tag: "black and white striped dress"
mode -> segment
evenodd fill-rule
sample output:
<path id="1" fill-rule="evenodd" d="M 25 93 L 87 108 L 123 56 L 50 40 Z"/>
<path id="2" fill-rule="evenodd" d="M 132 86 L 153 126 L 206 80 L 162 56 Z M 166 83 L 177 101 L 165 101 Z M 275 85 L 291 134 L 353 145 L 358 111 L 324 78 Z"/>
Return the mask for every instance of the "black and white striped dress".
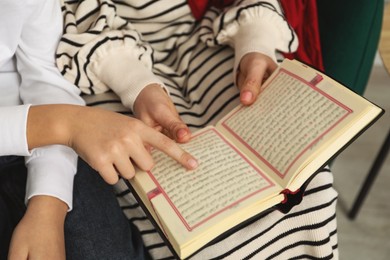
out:
<path id="1" fill-rule="evenodd" d="M 88 105 L 100 107 L 130 115 L 137 94 L 149 83 L 159 83 L 167 89 L 180 115 L 193 131 L 214 123 L 239 103 L 239 93 L 233 81 L 238 61 L 247 52 L 258 51 L 266 54 L 276 60 L 276 51 L 293 52 L 298 44 L 294 33 L 285 20 L 277 0 L 257 1 L 239 1 L 224 10 L 209 8 L 201 21 L 195 21 L 186 0 L 158 1 L 112 0 L 65 1 L 63 6 L 64 24 L 64 35 L 57 50 L 57 64 L 64 77 L 79 86 Z M 309 183 L 302 202 L 286 214 L 274 210 L 239 228 L 235 232 L 195 254 L 192 259 L 338 259 L 336 212 L 337 193 L 332 187 L 333 178 L 329 169 L 324 169 Z M 120 204 L 129 220 L 140 230 L 145 245 L 154 259 L 172 259 L 173 256 L 124 183 L 120 181 L 115 187 Z M 245 30 L 251 38 L 236 37 Z"/>

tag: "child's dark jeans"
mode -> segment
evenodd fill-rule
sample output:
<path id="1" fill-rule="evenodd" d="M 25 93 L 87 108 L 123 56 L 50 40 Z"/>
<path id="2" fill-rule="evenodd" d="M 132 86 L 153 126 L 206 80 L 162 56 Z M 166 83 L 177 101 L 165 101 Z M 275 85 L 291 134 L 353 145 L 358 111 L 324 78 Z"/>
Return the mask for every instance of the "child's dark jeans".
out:
<path id="1" fill-rule="evenodd" d="M 112 186 L 105 183 L 98 173 L 93 170 L 90 166 L 80 159 L 78 163 L 78 171 L 75 177 L 74 185 L 73 210 L 67 214 L 65 225 L 65 238 L 67 259 L 145 259 L 145 254 L 141 239 L 134 227 L 130 225 L 118 203 L 115 195 Z M 9 244 L 13 230 L 23 215 L 26 208 L 24 202 L 27 171 L 24 165 L 24 158 L 16 156 L 0 156 L 0 259 L 7 259 Z"/>

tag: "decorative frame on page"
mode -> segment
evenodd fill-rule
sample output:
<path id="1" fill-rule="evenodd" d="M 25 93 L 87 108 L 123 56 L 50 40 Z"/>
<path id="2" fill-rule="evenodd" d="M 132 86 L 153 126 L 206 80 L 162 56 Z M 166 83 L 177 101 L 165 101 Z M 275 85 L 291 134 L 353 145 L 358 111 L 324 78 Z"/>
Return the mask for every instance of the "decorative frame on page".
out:
<path id="1" fill-rule="evenodd" d="M 276 185 L 271 181 L 251 162 L 238 150 L 233 146 L 219 133 L 214 128 L 210 128 L 194 136 L 191 142 L 191 149 L 184 146 L 183 147 L 197 158 L 200 166 L 195 170 L 188 172 L 174 161 L 169 159 L 161 163 L 166 156 L 160 152 L 154 158 L 157 164 L 166 166 L 157 172 L 154 170 L 148 172 L 149 176 L 154 182 L 159 191 L 154 190 L 151 200 L 157 195 L 162 194 L 169 203 L 188 231 L 190 231 L 200 226 L 220 214 L 260 192 Z M 193 144 L 199 140 L 199 146 Z M 201 145 L 207 142 L 207 147 Z"/>
<path id="2" fill-rule="evenodd" d="M 261 92 L 261 102 L 257 102 L 251 106 L 247 107 L 242 107 L 233 113 L 222 122 L 222 126 L 234 136 L 258 158 L 262 161 L 283 180 L 297 161 L 307 152 L 315 147 L 316 143 L 351 114 L 354 111 L 326 93 L 316 86 L 324 79 L 318 73 L 312 80 L 308 81 L 282 68 L 281 68 L 276 75 Z M 257 111 L 259 117 L 254 120 L 242 120 L 246 113 L 253 116 Z M 272 113 L 275 120 L 270 121 L 268 117 L 264 116 Z M 257 129 L 250 134 L 247 134 L 248 129 Z M 256 111 L 251 113 L 247 113 L 243 110 L 251 110 Z M 306 91 L 305 87 L 313 90 L 315 91 Z M 311 108 L 311 110 L 307 110 L 302 113 L 302 109 L 306 109 Z M 240 119 L 240 121 L 234 120 L 235 117 Z M 314 120 L 311 113 L 315 114 Z M 277 107 L 272 103 L 278 103 Z M 307 119 L 301 115 L 307 115 Z M 269 140 L 275 140 L 271 143 Z"/>

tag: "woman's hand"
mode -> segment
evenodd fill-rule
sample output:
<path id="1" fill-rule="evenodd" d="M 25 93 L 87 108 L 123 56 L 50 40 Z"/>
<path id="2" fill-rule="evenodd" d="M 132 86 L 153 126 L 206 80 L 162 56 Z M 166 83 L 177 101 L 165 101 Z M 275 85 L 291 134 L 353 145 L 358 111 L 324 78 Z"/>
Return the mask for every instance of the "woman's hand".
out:
<path id="1" fill-rule="evenodd" d="M 148 125 L 160 131 L 180 143 L 188 142 L 191 137 L 190 131 L 186 124 L 182 121 L 177 112 L 173 103 L 163 88 L 157 84 L 150 84 L 141 91 L 134 104 L 134 115 Z"/>
<path id="2" fill-rule="evenodd" d="M 250 105 L 254 103 L 257 97 L 260 93 L 261 86 L 263 83 L 272 73 L 277 67 L 277 65 L 271 58 L 266 55 L 259 53 L 252 52 L 244 55 L 240 62 L 237 72 L 237 84 L 240 91 L 240 102 L 244 105 Z"/>

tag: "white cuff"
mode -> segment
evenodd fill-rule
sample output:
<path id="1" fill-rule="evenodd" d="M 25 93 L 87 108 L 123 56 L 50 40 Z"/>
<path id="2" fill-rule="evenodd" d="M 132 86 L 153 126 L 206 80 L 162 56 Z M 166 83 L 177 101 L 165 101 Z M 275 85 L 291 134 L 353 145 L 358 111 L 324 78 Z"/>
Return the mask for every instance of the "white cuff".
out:
<path id="1" fill-rule="evenodd" d="M 77 165 L 77 154 L 70 148 L 59 145 L 50 146 L 34 149 L 32 152 L 32 156 L 26 158 L 26 165 L 28 169 L 25 203 L 28 204 L 28 200 L 34 196 L 41 195 L 53 196 L 63 201 L 68 205 L 69 211 L 72 209 L 73 189 L 73 183 Z"/>
<path id="2" fill-rule="evenodd" d="M 154 83 L 164 86 L 163 82 L 158 78 L 154 74 L 145 64 L 137 59 L 132 51 L 124 48 L 122 49 L 118 49 L 108 55 L 98 62 L 93 64 L 93 70 L 95 75 L 99 75 L 101 81 L 116 93 L 121 99 L 123 105 L 133 110 L 134 103 L 140 92 L 148 85 Z"/>
<path id="3" fill-rule="evenodd" d="M 239 64 L 243 56 L 248 53 L 252 52 L 256 52 L 264 54 L 270 57 L 276 62 L 276 55 L 275 42 L 279 41 L 278 31 L 269 23 L 265 21 L 260 22 L 255 26 L 251 23 L 245 24 L 240 26 L 234 38 L 235 59 L 234 70 L 234 74 L 235 76 Z"/>
<path id="4" fill-rule="evenodd" d="M 0 120 L 1 124 L 0 129 L 0 155 L 12 155 L 27 156 L 31 154 L 28 149 L 27 136 L 27 123 L 28 113 L 30 105 L 19 105 L 21 106 L 0 107 Z"/>

